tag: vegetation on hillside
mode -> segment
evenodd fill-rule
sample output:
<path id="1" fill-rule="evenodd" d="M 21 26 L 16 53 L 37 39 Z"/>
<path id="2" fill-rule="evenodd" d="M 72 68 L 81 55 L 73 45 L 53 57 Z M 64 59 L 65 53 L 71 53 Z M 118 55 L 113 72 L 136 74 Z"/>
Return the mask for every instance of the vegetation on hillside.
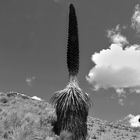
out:
<path id="1" fill-rule="evenodd" d="M 27 96 L 22 96 L 24 95 L 14 93 L 14 94 L 10 93 L 12 94 L 1 94 L 0 97 L 0 140 L 64 140 L 64 138 L 68 138 L 66 140 L 70 137 L 71 137 L 71 134 L 63 132 L 61 136 L 56 135 L 53 130 L 54 124 L 57 120 L 56 114 L 55 113 L 55 109 L 50 104 L 43 100 L 42 101 L 34 100 L 31 98 Z M 88 140 L 139 140 L 140 138 L 140 128 L 133 128 L 129 126 L 122 122 L 120 123 L 116 122 L 109 122 L 88 116 L 87 123 L 88 137 L 87 135 Z"/>

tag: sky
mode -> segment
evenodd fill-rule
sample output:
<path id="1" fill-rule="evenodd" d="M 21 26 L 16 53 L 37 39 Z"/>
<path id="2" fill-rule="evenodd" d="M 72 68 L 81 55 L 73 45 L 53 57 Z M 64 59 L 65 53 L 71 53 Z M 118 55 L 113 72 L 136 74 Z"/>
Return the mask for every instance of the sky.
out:
<path id="1" fill-rule="evenodd" d="M 80 70 L 78 76 L 79 84 L 83 91 L 88 93 L 92 101 L 92 107 L 91 107 L 88 115 L 109 121 L 113 121 L 121 119 L 130 114 L 136 116 L 140 114 L 140 77 L 140 68 L 139 64 L 140 56 L 139 46 L 140 42 L 140 4 L 139 0 L 88 0 L 23 0 L 1 0 L 0 3 L 0 92 L 7 92 L 11 91 L 23 93 L 29 96 L 37 96 L 48 101 L 55 91 L 64 89 L 68 82 L 68 74 L 66 62 L 67 35 L 68 27 L 68 7 L 71 2 L 73 3 L 76 9 L 79 31 L 80 65 Z"/>

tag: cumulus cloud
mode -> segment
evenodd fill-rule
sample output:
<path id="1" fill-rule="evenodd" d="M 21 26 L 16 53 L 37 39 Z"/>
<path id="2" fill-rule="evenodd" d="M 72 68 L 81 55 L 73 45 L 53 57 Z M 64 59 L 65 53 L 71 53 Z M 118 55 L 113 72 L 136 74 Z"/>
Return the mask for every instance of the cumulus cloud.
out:
<path id="1" fill-rule="evenodd" d="M 140 45 L 139 43 L 133 44 L 131 44 L 127 37 L 122 34 L 122 30 L 125 31 L 130 27 L 129 25 L 125 26 L 125 25 L 121 26 L 119 23 L 116 27 L 111 29 L 107 30 L 107 37 L 108 37 L 110 41 L 110 45 L 107 49 L 103 49 L 98 52 L 93 53 L 92 57 L 91 58 L 92 62 L 95 64 L 94 66 L 89 72 L 88 76 L 86 76 L 87 81 L 92 85 L 94 90 L 98 90 L 101 88 L 105 89 L 114 88 L 118 96 L 118 102 L 122 107 L 124 104 L 124 100 L 127 96 L 127 94 L 131 93 L 135 93 L 140 94 Z M 140 5 L 136 5 L 134 11 L 133 15 L 131 19 L 131 26 L 135 31 L 136 29 L 136 33 L 140 33 Z"/>
<path id="2" fill-rule="evenodd" d="M 89 75 L 85 78 L 87 78 L 88 82 L 92 84 L 96 90 L 100 88 L 106 88 L 104 89 L 110 88 L 112 87 L 116 89 L 117 92 L 124 92 L 123 88 L 131 88 L 134 90 L 136 90 L 140 88 L 140 61 L 139 63 L 140 57 L 140 45 L 131 45 L 124 48 L 123 49 L 123 44 L 120 43 L 116 44 L 115 43 L 110 45 L 109 49 L 104 49 L 99 52 L 94 53 L 92 56 L 92 61 L 94 62 L 95 66 L 90 70 Z"/>
<path id="3" fill-rule="evenodd" d="M 137 31 L 138 34 L 140 31 L 140 6 L 138 3 L 135 7 L 133 15 L 131 19 L 132 22 L 131 27 Z"/>
<path id="4" fill-rule="evenodd" d="M 129 116 L 130 119 L 129 122 L 132 128 L 133 127 L 140 127 L 140 115 L 137 115 L 135 116 L 131 114 Z"/>
<path id="5" fill-rule="evenodd" d="M 33 81 L 37 78 L 34 76 L 31 77 L 27 77 L 25 80 L 28 86 L 32 86 Z"/>
<path id="6" fill-rule="evenodd" d="M 122 44 L 124 45 L 129 43 L 127 40 L 127 38 L 121 34 L 121 32 L 120 25 L 117 25 L 115 29 L 109 30 L 107 32 L 107 36 L 111 41 L 111 43 Z"/>

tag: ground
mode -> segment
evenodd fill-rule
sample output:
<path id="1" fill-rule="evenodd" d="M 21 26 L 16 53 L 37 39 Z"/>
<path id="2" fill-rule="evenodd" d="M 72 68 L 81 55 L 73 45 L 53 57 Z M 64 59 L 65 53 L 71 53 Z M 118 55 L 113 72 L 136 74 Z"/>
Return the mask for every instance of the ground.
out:
<path id="1" fill-rule="evenodd" d="M 59 136 L 55 135 L 53 131 L 53 124 L 57 119 L 53 106 L 44 100 L 37 100 L 23 94 L 17 93 L 1 93 L 0 96 L 0 139 L 3 140 L 34 140 L 32 139 L 39 140 L 59 140 Z M 107 121 L 92 117 L 90 117 L 89 115 L 87 124 L 88 126 L 88 140 L 140 140 L 140 128 L 133 128 L 128 125 L 127 124 L 120 121 L 116 122 L 107 122 Z"/>

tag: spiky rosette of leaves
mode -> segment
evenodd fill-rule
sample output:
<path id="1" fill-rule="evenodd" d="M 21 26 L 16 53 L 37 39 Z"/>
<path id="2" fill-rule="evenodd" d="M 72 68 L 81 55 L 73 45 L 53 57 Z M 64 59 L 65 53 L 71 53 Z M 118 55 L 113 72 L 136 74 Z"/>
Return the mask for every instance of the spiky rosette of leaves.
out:
<path id="1" fill-rule="evenodd" d="M 90 104 L 89 103 L 89 99 L 88 95 L 81 90 L 76 79 L 75 80 L 71 80 L 67 86 L 66 87 L 66 88 L 55 93 L 51 99 L 52 103 L 53 103 L 55 108 L 56 108 L 57 121 L 54 127 L 54 131 L 59 135 L 62 130 L 67 130 L 67 131 L 72 133 L 73 139 L 74 140 L 79 140 L 79 138 L 83 138 L 83 140 L 85 140 L 87 133 L 87 123 L 86 125 L 87 120 L 88 112 Z"/>
<path id="2" fill-rule="evenodd" d="M 79 68 L 79 45 L 78 30 L 78 26 L 76 14 L 75 9 L 73 5 L 74 4 L 70 4 L 69 20 L 68 33 L 68 37 L 67 52 L 67 65 L 70 77 L 71 76 L 76 76 L 78 74 Z"/>

